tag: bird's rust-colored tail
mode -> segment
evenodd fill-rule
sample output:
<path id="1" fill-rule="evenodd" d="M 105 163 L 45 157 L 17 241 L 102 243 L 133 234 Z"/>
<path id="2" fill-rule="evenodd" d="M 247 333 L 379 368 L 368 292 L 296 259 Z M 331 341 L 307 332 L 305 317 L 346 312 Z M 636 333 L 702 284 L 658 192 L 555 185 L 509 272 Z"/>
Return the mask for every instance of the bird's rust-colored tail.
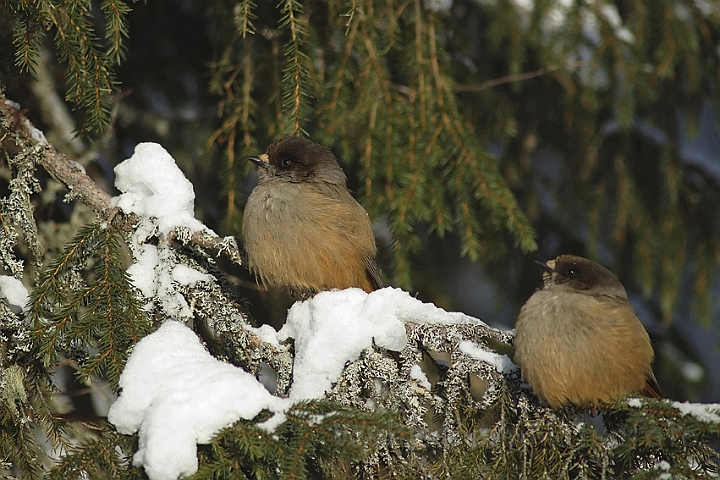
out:
<path id="1" fill-rule="evenodd" d="M 651 398 L 662 399 L 662 395 L 661 390 L 653 373 L 649 372 L 646 383 L 645 388 L 641 393 L 646 396 Z"/>

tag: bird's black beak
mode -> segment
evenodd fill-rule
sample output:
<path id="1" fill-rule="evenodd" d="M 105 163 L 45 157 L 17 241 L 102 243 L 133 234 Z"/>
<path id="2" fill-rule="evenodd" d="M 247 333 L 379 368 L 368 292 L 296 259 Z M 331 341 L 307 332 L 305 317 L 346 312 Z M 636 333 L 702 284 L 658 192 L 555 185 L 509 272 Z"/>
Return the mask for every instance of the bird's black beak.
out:
<path id="1" fill-rule="evenodd" d="M 270 167 L 270 163 L 266 161 L 267 155 L 263 154 L 264 155 L 257 156 L 253 156 L 249 157 L 249 161 L 250 161 L 256 165 L 256 166 L 261 167 L 266 169 Z M 265 159 L 262 158 L 265 157 Z"/>
<path id="2" fill-rule="evenodd" d="M 537 261 L 533 261 L 538 265 L 539 265 L 542 270 L 550 274 L 554 273 L 555 271 L 554 269 L 550 267 L 545 263 Z"/>

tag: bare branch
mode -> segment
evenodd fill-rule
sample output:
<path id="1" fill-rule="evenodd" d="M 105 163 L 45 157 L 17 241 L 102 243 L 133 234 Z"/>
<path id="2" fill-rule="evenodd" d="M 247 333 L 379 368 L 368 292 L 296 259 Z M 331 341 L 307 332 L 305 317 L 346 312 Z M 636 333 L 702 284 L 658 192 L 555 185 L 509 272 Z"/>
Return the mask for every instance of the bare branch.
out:
<path id="1" fill-rule="evenodd" d="M 44 167 L 49 174 L 68 188 L 72 196 L 88 206 L 99 215 L 103 215 L 109 207 L 111 196 L 99 188 L 77 163 L 73 162 L 68 159 L 46 140 L 43 133 L 34 127 L 17 104 L 8 100 L 3 93 L 0 97 L 0 111 L 1 115 L 0 128 L 0 136 L 2 148 L 11 154 L 17 154 L 31 150 L 35 152 L 35 156 L 37 163 Z"/>
<path id="2" fill-rule="evenodd" d="M 529 72 L 502 77 L 479 84 L 471 85 L 456 84 L 454 87 L 456 91 L 475 92 L 494 87 L 502 84 L 522 81 L 551 73 L 562 68 L 563 69 L 572 69 L 580 67 L 587 66 L 589 62 L 579 61 L 577 62 L 573 62 L 567 65 L 551 65 L 544 68 Z"/>

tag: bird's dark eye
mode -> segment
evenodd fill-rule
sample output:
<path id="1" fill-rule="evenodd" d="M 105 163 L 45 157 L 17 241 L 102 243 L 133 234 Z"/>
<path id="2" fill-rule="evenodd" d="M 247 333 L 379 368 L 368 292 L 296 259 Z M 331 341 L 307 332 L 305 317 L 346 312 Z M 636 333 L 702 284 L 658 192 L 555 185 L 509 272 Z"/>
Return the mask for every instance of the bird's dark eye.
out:
<path id="1" fill-rule="evenodd" d="M 291 166 L 292 162 L 293 161 L 289 158 L 286 157 L 281 160 L 281 165 L 283 168 L 287 168 Z"/>
<path id="2" fill-rule="evenodd" d="M 573 268 L 570 268 L 566 271 L 565 276 L 569 278 L 573 278 L 577 276 L 579 276 L 579 271 Z"/>

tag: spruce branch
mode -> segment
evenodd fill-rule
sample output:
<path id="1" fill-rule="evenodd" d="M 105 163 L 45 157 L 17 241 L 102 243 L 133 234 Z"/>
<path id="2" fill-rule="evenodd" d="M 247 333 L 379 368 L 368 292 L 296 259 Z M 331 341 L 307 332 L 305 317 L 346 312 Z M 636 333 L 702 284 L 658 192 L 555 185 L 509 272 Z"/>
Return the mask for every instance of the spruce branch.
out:
<path id="1" fill-rule="evenodd" d="M 130 480 L 147 478 L 142 470 L 132 465 L 132 453 L 135 448 L 136 438 L 118 434 L 107 422 L 98 422 L 97 424 L 88 426 L 92 432 L 92 436 L 78 443 L 69 446 L 66 453 L 49 473 L 46 478 L 53 480 L 64 480 L 70 478 L 104 478 Z"/>
<path id="2" fill-rule="evenodd" d="M 103 0 L 100 4 L 101 11 L 105 14 L 106 18 L 105 40 L 107 45 L 107 49 L 106 53 L 107 57 L 112 64 L 120 65 L 126 54 L 126 48 L 125 41 L 129 35 L 129 29 L 125 17 L 131 10 L 127 3 L 121 0 Z"/>
<path id="3" fill-rule="evenodd" d="M 254 19 L 256 21 L 257 16 L 253 10 L 258 6 L 251 0 L 243 0 L 236 5 L 235 12 L 236 16 L 235 21 L 238 32 L 243 39 L 245 39 L 247 35 L 251 35 L 255 33 Z"/>
<path id="4" fill-rule="evenodd" d="M 303 16 L 303 6 L 296 0 L 282 0 L 279 5 L 282 16 L 279 23 L 280 28 L 288 30 L 290 37 L 285 50 L 285 64 L 282 81 L 283 87 L 283 107 L 284 113 L 287 117 L 285 130 L 288 135 L 307 134 L 301 125 L 305 120 L 306 100 L 312 97 L 309 85 L 311 81 L 308 67 L 309 59 L 302 49 L 307 40 L 307 16 Z"/>
<path id="5" fill-rule="evenodd" d="M 378 439 L 387 436 L 399 439 L 409 437 L 409 431 L 389 412 L 365 412 L 343 406 L 328 400 L 297 403 L 287 413 L 287 420 L 272 434 L 258 427 L 257 420 L 251 421 L 242 420 L 219 433 L 209 448 L 200 451 L 202 463 L 197 473 L 188 478 L 195 480 L 231 476 L 237 478 L 267 478 L 293 480 L 336 478 L 341 465 L 348 467 L 354 465 L 371 456 L 376 448 Z"/>
<path id="6" fill-rule="evenodd" d="M 17 155 L 9 161 L 10 165 L 15 171 L 15 177 L 10 180 L 9 185 L 10 194 L 6 198 L 0 199 L 0 215 L 3 221 L 3 229 L 9 234 L 2 242 L 2 257 L 10 270 L 15 276 L 19 277 L 22 270 L 22 262 L 16 259 L 13 249 L 18 241 L 18 229 L 21 233 L 29 250 L 31 258 L 36 267 L 40 265 L 44 251 L 43 247 L 39 241 L 37 231 L 37 226 L 34 219 L 34 207 L 30 200 L 31 195 L 41 190 L 39 183 L 35 176 L 35 166 L 32 159 L 32 152 L 26 155 Z"/>
<path id="7" fill-rule="evenodd" d="M 224 444 L 201 448 L 201 477 L 277 478 L 277 464 L 292 475 L 327 473 L 327 477 L 346 478 L 350 473 L 369 478 L 383 468 L 400 478 L 659 478 L 669 475 L 706 478 L 717 473 L 716 454 L 703 442 L 718 431 L 716 425 L 694 425 L 667 402 L 630 408 L 623 402 L 603 413 L 610 424 L 607 437 L 576 418 L 576 412 L 553 412 L 543 408 L 511 375 L 500 378 L 493 368 L 457 353 L 458 338 L 482 342 L 482 334 L 471 329 L 407 325 L 410 337 L 452 357 L 448 372 L 428 390 L 410 376 L 407 369 L 420 363 L 418 350 L 411 345 L 396 362 L 385 352 L 369 348 L 358 361 L 350 364 L 330 395 L 338 402 L 360 409 L 375 405 L 400 412 L 402 420 L 420 433 L 409 440 L 391 435 L 358 466 L 353 458 L 330 465 L 337 435 L 350 454 L 365 452 L 348 431 L 367 433 L 359 419 L 338 419 L 329 408 L 307 409 L 294 415 L 285 437 L 301 448 L 291 451 L 251 423 L 230 429 Z M 523 89 L 519 74 L 500 77 L 515 85 L 479 95 L 457 96 L 456 72 L 459 62 L 449 60 L 445 27 L 423 1 L 345 3 L 333 2 L 326 8 L 350 12 L 350 17 L 327 15 L 332 33 L 316 54 L 312 36 L 326 24 L 297 10 L 299 21 L 307 17 L 307 43 L 297 44 L 306 55 L 306 74 L 311 81 L 328 87 L 317 93 L 318 135 L 342 152 L 342 159 L 356 161 L 367 207 L 378 216 L 385 215 L 392 232 L 399 280 L 410 285 L 410 254 L 419 248 L 423 227 L 437 233 L 452 232 L 460 236 L 464 253 L 482 260 L 500 252 L 502 233 L 508 232 L 527 249 L 533 248 L 533 232 L 511 189 L 523 186 L 503 179 L 504 169 L 513 163 L 514 116 L 522 127 L 528 107 L 543 109 L 547 104 L 521 101 L 509 91 Z M 636 23 L 636 44 L 628 46 L 612 38 L 599 44 L 586 68 L 568 75 L 562 68 L 533 83 L 565 90 L 561 122 L 549 123 L 568 137 L 573 149 L 584 150 L 589 143 L 597 151 L 621 143 L 634 143 L 632 115 L 643 115 L 643 99 L 663 95 L 676 76 L 687 80 L 691 95 L 697 95 L 700 80 L 717 71 L 715 60 L 702 60 L 701 48 L 715 49 L 716 21 L 687 22 L 670 9 L 658 9 L 650 15 L 628 15 Z M 711 268 L 720 250 L 717 241 L 696 242 L 696 236 L 713 237 L 713 220 L 705 233 L 690 229 L 683 219 L 696 213 L 678 157 L 661 156 L 662 181 L 649 201 L 632 180 L 633 149 L 626 149 L 615 163 L 602 159 L 565 165 L 586 184 L 602 177 L 591 189 L 598 202 L 594 227 L 600 237 L 606 224 L 617 248 L 637 237 L 633 253 L 647 293 L 662 275 L 663 312 L 671 314 L 683 263 L 691 251 Z M 266 78 L 228 48 L 221 92 L 228 96 L 223 115 L 228 115 L 226 143 L 230 168 L 240 150 L 256 143 L 254 135 L 279 135 L 280 113 L 293 111 L 291 105 L 276 108 L 274 121 L 253 113 L 252 98 L 263 104 L 300 97 L 282 97 L 279 76 L 269 88 L 259 88 L 252 78 Z M 213 296 L 203 287 L 184 290 L 199 319 L 237 339 L 232 352 L 222 343 L 216 352 L 256 372 L 260 362 L 274 357 L 280 378 L 278 392 L 286 394 L 292 359 L 288 351 L 275 351 L 244 330 L 235 306 L 213 281 Z M 112 239 L 98 239 L 96 245 L 105 245 L 92 268 L 70 267 L 74 263 L 85 265 L 80 254 L 65 263 L 65 285 L 80 285 L 82 300 L 56 310 L 78 326 L 79 344 L 97 336 L 91 317 L 118 310 L 113 293 L 122 280 L 114 278 Z M 528 42 L 516 4 L 502 4 L 505 28 L 494 29 L 503 58 L 482 51 L 487 64 L 509 64 L 512 73 L 541 64 L 557 65 L 572 54 L 570 43 L 557 47 L 541 27 L 552 1 L 534 11 Z M 5 457 L 20 455 L 5 443 L 29 439 L 31 428 L 15 432 L 20 420 L 43 414 L 29 387 L 3 389 L 10 437 L 0 437 Z M 265 18 L 252 18 L 267 41 L 237 51 L 249 59 L 270 57 L 276 62 L 291 24 L 266 36 Z M 27 121 L 19 121 L 17 127 L 30 134 L 27 145 L 36 145 L 16 157 L 32 173 L 33 164 L 49 153 Z M 598 5 L 575 4 L 567 22 L 580 29 L 585 13 L 593 13 L 604 29 L 612 28 Z M 205 233 L 191 237 L 175 232 L 166 238 L 191 245 L 232 247 Z M 93 456 L 80 454 L 68 463 L 68 476 L 94 475 Z M 595 129 L 609 109 L 624 129 L 617 138 Z M 500 136 L 511 144 L 502 164 L 484 150 Z M 92 373 L 115 368 L 121 360 L 99 355 L 85 365 Z M 489 386 L 481 396 L 469 393 L 468 377 L 478 371 Z M 122 471 L 134 446 L 129 446 L 122 461 L 103 460 L 113 475 L 138 475 Z M 101 200 L 97 212 L 112 226 L 134 222 L 108 211 Z M 112 438 L 108 444 L 83 445 L 102 459 L 113 455 Z M 4 145 L 17 141 L 4 122 L 14 114 L 3 115 L 0 136 Z M 78 194 L 82 180 L 72 169 L 65 184 Z M 608 75 L 607 86 L 598 93 L 589 85 L 597 76 Z M 22 63 L 32 56 L 32 39 L 25 34 L 20 41 L 26 46 Z M 698 269 L 698 287 L 713 287 L 707 272 Z M 100 348 L 111 352 L 121 340 L 110 336 Z M 248 21 L 252 3 L 243 1 L 240 23 Z M 17 229 L 2 215 L 3 227 L 12 239 Z M 634 69 L 629 54 L 643 60 L 643 69 Z M 309 120 L 315 120 L 305 97 L 301 102 Z M 15 378 L 26 370 L 18 368 L 1 372 Z M 694 19 L 702 18 L 693 3 L 687 7 Z M 454 59 L 462 58 L 463 50 L 451 44 Z M 45 294 L 49 304 L 67 293 Z M 476 111 L 493 112 L 478 124 Z M 384 432 L 387 422 L 377 421 L 375 433 Z M 31 470 L 33 453 L 25 453 L 25 465 Z M 656 16 L 663 28 L 646 28 Z M 122 38 L 119 28 L 109 28 L 114 38 Z M 655 216 L 656 192 L 663 193 Z M 27 204 L 33 190 L 29 189 L 21 201 Z M 571 37 L 570 28 L 554 35 Z M 234 30 L 245 34 L 248 23 Z M 613 204 L 614 187 L 621 194 Z M 2 99 L 0 109 L 13 106 Z M 649 43 L 660 48 L 642 50 Z"/>
<path id="8" fill-rule="evenodd" d="M 25 9 L 22 4 L 19 9 L 14 11 L 18 18 L 13 29 L 13 44 L 15 48 L 15 65 L 19 67 L 21 72 L 32 73 L 40 50 L 40 46 L 43 32 L 39 25 L 41 23 L 35 12 Z"/>
<path id="9" fill-rule="evenodd" d="M 391 232 L 395 284 L 410 286 L 411 272 L 407 257 L 421 248 L 420 229 L 424 228 L 441 236 L 451 231 L 460 238 L 461 252 L 476 260 L 495 258 L 503 252 L 503 245 L 497 240 L 504 230 L 510 233 L 525 252 L 537 248 L 534 229 L 518 204 L 497 165 L 498 160 L 487 154 L 458 106 L 457 94 L 453 87 L 451 62 L 440 32 L 450 27 L 442 23 L 441 16 L 425 10 L 420 2 L 406 2 L 399 11 L 386 4 L 357 7 L 348 23 L 339 11 L 336 27 L 346 29 L 343 44 L 326 46 L 333 54 L 326 91 L 331 93 L 319 97 L 317 114 L 327 142 L 339 142 L 343 153 L 361 167 L 359 173 L 365 205 L 371 216 L 384 215 Z M 386 27 L 390 19 L 405 30 L 405 37 L 396 37 L 390 43 Z M 403 70 L 402 84 L 395 73 Z M 398 46 L 399 38 L 406 42 Z"/>
<path id="10" fill-rule="evenodd" d="M 103 132 L 110 124 L 112 95 L 118 85 L 112 68 L 121 63 L 125 53 L 124 41 L 128 33 L 125 17 L 131 10 L 122 0 L 103 0 L 100 4 L 100 10 L 105 16 L 105 38 L 103 43 L 98 37 L 91 19 L 91 4 L 80 4 L 72 6 L 60 6 L 45 2 L 30 3 L 17 0 L 10 0 L 3 8 L 15 13 L 16 17 L 12 23 L 14 36 L 13 40 L 16 62 L 21 71 L 31 73 L 40 53 L 40 45 L 46 31 L 54 31 L 54 43 L 59 59 L 66 67 L 65 75 L 67 88 L 66 99 L 75 105 L 80 114 L 79 132 L 85 134 L 95 134 Z"/>
<path id="11" fill-rule="evenodd" d="M 79 374 L 86 383 L 94 376 L 108 379 L 112 387 L 116 388 L 130 348 L 142 337 L 151 331 L 151 327 L 141 307 L 140 300 L 126 273 L 120 260 L 121 253 L 116 230 L 95 224 L 85 227 L 78 235 L 41 275 L 38 286 L 31 295 L 31 308 L 29 316 L 39 347 L 39 356 L 45 366 L 52 364 L 60 352 L 72 355 L 74 350 L 87 346 L 95 350 L 86 362 L 81 360 Z M 90 259 L 95 262 L 88 280 L 84 272 Z"/>
<path id="12" fill-rule="evenodd" d="M 45 372 L 41 372 L 33 365 L 14 364 L 9 366 L 3 365 L 0 369 L 0 452 L 2 458 L 14 461 L 20 473 L 20 478 L 32 480 L 40 476 L 47 458 L 37 436 L 38 427 L 48 435 L 48 439 L 53 447 L 61 448 L 67 445 L 62 436 L 64 427 L 52 416 L 50 407 L 45 398 L 50 390 L 50 381 Z"/>
<path id="13" fill-rule="evenodd" d="M 33 80 L 28 83 L 33 95 L 34 99 L 38 104 L 38 109 L 42 114 L 43 122 L 47 125 L 45 133 L 48 140 L 58 149 L 65 152 L 72 158 L 78 158 L 79 163 L 87 165 L 82 155 L 91 155 L 94 150 L 87 148 L 81 139 L 74 134 L 75 123 L 70 110 L 70 106 L 64 100 L 58 89 L 57 81 L 53 75 L 53 62 L 52 53 L 49 47 L 43 44 L 40 49 L 40 54 L 37 58 Z"/>
<path id="14" fill-rule="evenodd" d="M 78 199 L 97 213 L 102 213 L 109 208 L 110 196 L 99 188 L 85 173 L 82 169 L 68 159 L 45 140 L 41 132 L 34 127 L 19 107 L 9 100 L 3 93 L 0 97 L 0 142 L 4 150 L 13 155 L 26 154 L 33 151 L 33 161 L 47 170 L 50 175 L 70 189 L 74 198 Z"/>
<path id="15" fill-rule="evenodd" d="M 0 459 L 15 462 L 21 479 L 33 479 L 38 477 L 48 460 L 44 446 L 51 445 L 53 449 L 61 450 L 67 446 L 63 423 L 54 417 L 52 407 L 48 399 L 53 389 L 49 373 L 42 368 L 35 359 L 35 347 L 31 340 L 27 324 L 20 313 L 13 312 L 4 303 L 0 303 L 0 394 Z M 38 436 L 38 431 L 42 431 L 46 437 L 45 443 Z M 0 473 L 6 465 L 0 464 Z"/>
<path id="16" fill-rule="evenodd" d="M 208 148 L 215 142 L 222 144 L 226 159 L 224 180 L 224 188 L 227 193 L 225 227 L 236 232 L 241 224 L 240 201 L 236 196 L 238 185 L 237 171 L 248 169 L 244 166 L 240 167 L 236 163 L 236 156 L 246 157 L 257 154 L 259 150 L 251 133 L 256 127 L 255 118 L 258 112 L 258 106 L 252 95 L 252 87 L 255 76 L 253 57 L 255 39 L 242 37 L 243 52 L 238 65 L 232 62 L 231 54 L 241 33 L 235 32 L 229 45 L 218 62 L 213 65 L 213 75 L 210 86 L 211 91 L 224 92 L 227 98 L 220 107 L 226 112 L 226 118 L 221 125 L 210 137 L 207 142 Z M 241 134 L 241 139 L 237 139 L 237 134 Z M 239 146 L 239 152 L 235 151 Z"/>

